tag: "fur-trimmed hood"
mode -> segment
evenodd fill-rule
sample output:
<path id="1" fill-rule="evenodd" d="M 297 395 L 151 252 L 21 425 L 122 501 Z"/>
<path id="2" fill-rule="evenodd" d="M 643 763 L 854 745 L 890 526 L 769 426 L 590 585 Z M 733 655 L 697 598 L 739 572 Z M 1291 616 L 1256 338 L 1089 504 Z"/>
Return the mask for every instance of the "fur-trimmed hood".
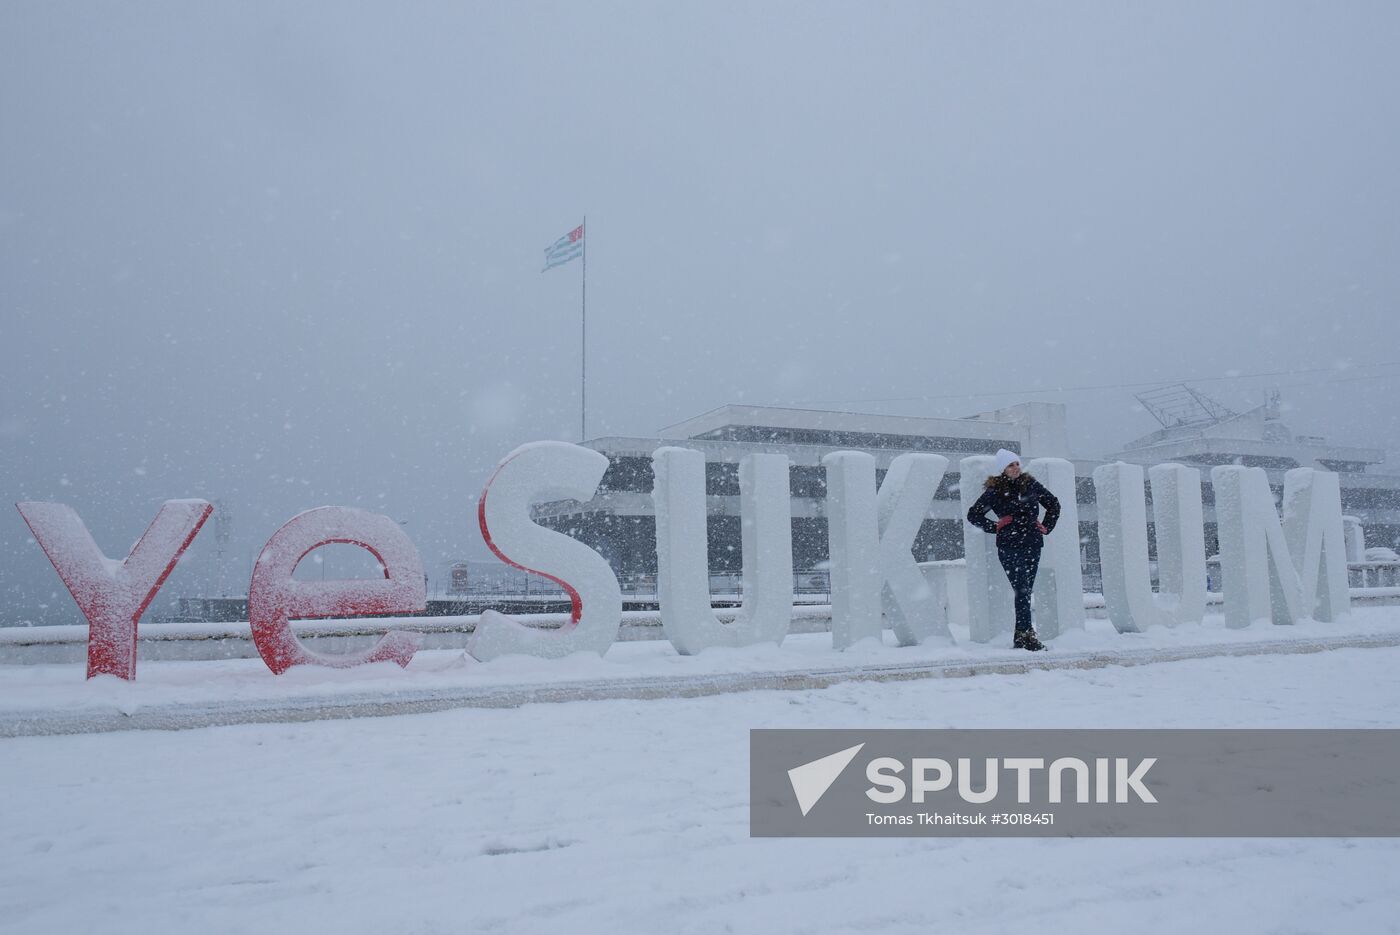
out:
<path id="1" fill-rule="evenodd" d="M 1028 472 L 1024 471 L 1013 480 L 1004 474 L 991 475 L 987 478 L 984 485 L 987 490 L 1024 490 L 1035 482 L 1035 478 Z"/>

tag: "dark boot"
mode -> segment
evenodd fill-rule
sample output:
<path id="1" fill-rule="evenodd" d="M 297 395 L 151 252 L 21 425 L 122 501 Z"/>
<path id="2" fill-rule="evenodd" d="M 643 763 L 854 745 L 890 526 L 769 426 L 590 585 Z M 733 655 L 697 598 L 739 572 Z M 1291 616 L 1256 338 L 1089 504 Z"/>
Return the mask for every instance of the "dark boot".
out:
<path id="1" fill-rule="evenodd" d="M 1015 630 L 1013 645 L 1014 648 L 1025 649 L 1029 651 L 1040 651 L 1046 648 L 1032 629 Z"/>

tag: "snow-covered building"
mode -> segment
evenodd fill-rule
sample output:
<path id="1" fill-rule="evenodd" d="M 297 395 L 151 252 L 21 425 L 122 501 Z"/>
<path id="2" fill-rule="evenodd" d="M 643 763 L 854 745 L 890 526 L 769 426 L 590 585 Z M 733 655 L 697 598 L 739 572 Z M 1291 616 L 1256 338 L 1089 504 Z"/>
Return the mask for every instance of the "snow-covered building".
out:
<path id="1" fill-rule="evenodd" d="M 1271 394 L 1267 403 L 1237 414 L 1190 388 L 1181 385 L 1138 396 L 1164 427 L 1132 441 L 1107 458 L 1146 465 L 1175 462 L 1202 469 L 1206 492 L 1208 544 L 1214 548 L 1214 526 L 1208 468 L 1230 463 L 1264 468 L 1277 497 L 1281 497 L 1285 471 L 1305 466 L 1339 473 L 1343 512 L 1361 521 L 1367 546 L 1393 547 L 1400 539 L 1400 475 L 1378 473 L 1374 469 L 1386 459 L 1382 449 L 1338 445 L 1321 436 L 1296 434 L 1282 421 L 1282 408 L 1277 391 Z"/>
<path id="2" fill-rule="evenodd" d="M 537 505 L 535 521 L 581 539 L 606 557 L 625 582 L 653 575 L 656 569 L 651 457 L 658 446 L 683 445 L 705 454 L 710 563 L 713 573 L 737 573 L 741 562 L 738 461 L 749 452 L 785 453 L 791 461 L 793 555 L 795 572 L 802 575 L 819 568 L 827 557 L 824 454 L 838 450 L 862 450 L 875 456 L 879 478 L 895 457 L 905 452 L 931 452 L 946 456 L 951 463 L 916 541 L 915 554 L 920 561 L 962 557 L 963 521 L 958 489 L 960 460 L 971 454 L 990 454 L 1002 446 L 1035 457 L 1069 457 L 1075 465 L 1084 562 L 1091 579 L 1097 570 L 1098 554 L 1093 468 L 1111 459 L 1150 465 L 1173 461 L 1202 468 L 1208 551 L 1216 550 L 1210 467 L 1224 463 L 1264 467 L 1276 492 L 1281 495 L 1284 471 L 1299 466 L 1317 467 L 1341 474 L 1343 511 L 1361 520 L 1367 546 L 1400 547 L 1400 475 L 1373 473 L 1385 454 L 1377 449 L 1333 445 L 1321 437 L 1295 434 L 1281 421 L 1278 398 L 1241 414 L 1233 412 L 1188 387 L 1175 387 L 1138 397 L 1164 426 L 1101 460 L 1070 457 L 1064 404 L 1029 402 L 957 419 L 898 416 L 757 406 L 725 406 L 668 427 L 653 437 L 602 437 L 584 442 L 611 460 L 596 497 L 586 503 L 562 501 Z"/>
<path id="3" fill-rule="evenodd" d="M 1202 402 L 1194 411 L 1183 404 L 1165 404 L 1162 393 L 1139 396 L 1163 424 L 1163 428 L 1135 440 L 1108 458 L 1144 464 L 1176 462 L 1205 467 L 1227 464 L 1262 467 L 1272 472 L 1301 467 L 1312 467 L 1344 474 L 1360 474 L 1385 460 L 1382 449 L 1332 445 L 1324 437 L 1294 434 L 1281 420 L 1281 404 L 1277 393 L 1272 393 L 1267 403 L 1241 413 L 1230 412 L 1192 389 L 1182 387 L 1180 391 Z"/>

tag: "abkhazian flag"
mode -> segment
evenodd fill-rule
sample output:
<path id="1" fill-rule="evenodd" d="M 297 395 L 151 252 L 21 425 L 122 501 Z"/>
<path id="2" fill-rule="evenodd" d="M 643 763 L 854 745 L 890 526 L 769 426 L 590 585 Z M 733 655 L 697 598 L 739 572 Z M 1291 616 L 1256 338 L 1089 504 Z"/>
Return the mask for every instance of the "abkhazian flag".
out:
<path id="1" fill-rule="evenodd" d="M 554 267 L 564 264 L 582 255 L 584 247 L 584 227 L 580 225 L 556 241 L 545 250 L 545 266 L 542 272 Z"/>

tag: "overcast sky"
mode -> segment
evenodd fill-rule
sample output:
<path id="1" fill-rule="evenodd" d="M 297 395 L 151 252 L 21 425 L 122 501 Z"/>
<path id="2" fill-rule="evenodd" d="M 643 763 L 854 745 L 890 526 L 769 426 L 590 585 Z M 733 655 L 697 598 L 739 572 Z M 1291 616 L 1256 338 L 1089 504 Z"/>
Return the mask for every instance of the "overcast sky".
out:
<path id="1" fill-rule="evenodd" d="M 121 558 L 167 497 L 222 498 L 233 514 L 235 576 L 283 520 L 318 504 L 362 505 L 405 522 L 435 580 L 451 557 L 482 554 L 473 502 L 495 461 L 526 440 L 578 437 L 580 263 L 540 273 L 543 248 L 588 216 L 589 434 L 645 434 L 729 401 L 951 416 L 1034 398 L 1066 401 L 1075 452 L 1095 458 L 1156 427 L 1123 385 L 1187 379 L 1239 410 L 1281 385 L 1294 431 L 1400 452 L 1400 112 L 1400 6 L 1393 3 L 722 4 L 6 2 L 0 9 L 0 457 L 5 501 L 54 498 L 75 506 L 108 554 Z M 0 516 L 0 616 L 62 590 L 15 510 Z M 185 567 L 166 587 L 198 591 Z"/>

